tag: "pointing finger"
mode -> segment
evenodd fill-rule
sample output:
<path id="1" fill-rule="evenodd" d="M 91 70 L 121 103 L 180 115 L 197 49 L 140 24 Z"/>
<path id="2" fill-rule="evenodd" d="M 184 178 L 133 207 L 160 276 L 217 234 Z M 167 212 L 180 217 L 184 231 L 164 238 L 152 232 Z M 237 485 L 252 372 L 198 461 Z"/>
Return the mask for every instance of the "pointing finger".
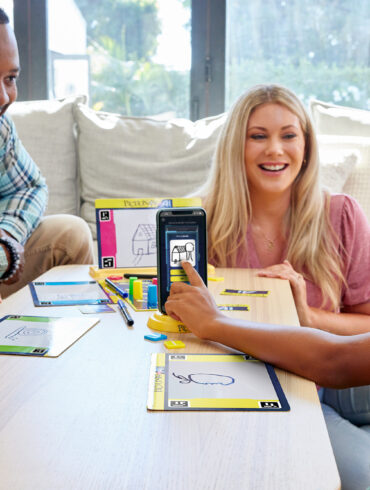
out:
<path id="1" fill-rule="evenodd" d="M 185 271 L 190 283 L 192 286 L 205 287 L 205 285 L 202 279 L 198 273 L 190 263 L 186 261 L 182 261 L 182 263 L 181 264 L 184 270 Z"/>

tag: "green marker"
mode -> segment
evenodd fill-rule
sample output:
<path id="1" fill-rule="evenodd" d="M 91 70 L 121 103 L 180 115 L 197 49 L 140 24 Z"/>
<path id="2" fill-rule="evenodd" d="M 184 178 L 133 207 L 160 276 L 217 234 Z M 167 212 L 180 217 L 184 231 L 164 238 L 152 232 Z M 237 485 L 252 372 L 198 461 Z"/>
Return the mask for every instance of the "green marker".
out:
<path id="1" fill-rule="evenodd" d="M 132 302 L 133 294 L 133 282 L 138 279 L 136 276 L 134 277 L 130 277 L 129 280 L 129 297 Z"/>

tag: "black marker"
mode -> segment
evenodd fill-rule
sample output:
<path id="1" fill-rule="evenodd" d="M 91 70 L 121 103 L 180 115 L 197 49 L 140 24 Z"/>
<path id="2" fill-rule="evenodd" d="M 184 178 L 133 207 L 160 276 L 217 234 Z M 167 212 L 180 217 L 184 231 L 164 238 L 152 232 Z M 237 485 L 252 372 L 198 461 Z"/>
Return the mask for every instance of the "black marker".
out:
<path id="1" fill-rule="evenodd" d="M 128 326 L 132 326 L 134 324 L 134 320 L 131 317 L 128 311 L 126 306 L 123 301 L 119 299 L 117 302 L 118 305 L 121 313 L 124 318 L 125 321 Z"/>
<path id="2" fill-rule="evenodd" d="M 144 274 L 130 273 L 125 273 L 124 276 L 125 278 L 136 277 L 139 279 L 152 279 L 157 277 L 157 274 L 143 273 Z"/>

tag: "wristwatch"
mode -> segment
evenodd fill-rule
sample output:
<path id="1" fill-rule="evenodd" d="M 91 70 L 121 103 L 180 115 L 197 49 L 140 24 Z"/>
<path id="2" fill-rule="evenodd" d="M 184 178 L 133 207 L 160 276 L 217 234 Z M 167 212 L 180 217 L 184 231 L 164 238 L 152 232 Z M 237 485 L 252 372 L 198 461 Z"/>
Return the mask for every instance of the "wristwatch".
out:
<path id="1" fill-rule="evenodd" d="M 4 248 L 0 246 L 0 282 L 7 280 L 14 276 L 18 270 L 20 263 L 20 255 L 15 246 L 14 245 L 12 240 L 6 237 L 0 237 L 0 245 L 4 245 L 8 251 L 10 255 L 10 264 L 8 261 Z"/>
<path id="2" fill-rule="evenodd" d="M 0 281 L 2 277 L 7 270 L 9 266 L 7 255 L 3 246 L 0 246 Z"/>

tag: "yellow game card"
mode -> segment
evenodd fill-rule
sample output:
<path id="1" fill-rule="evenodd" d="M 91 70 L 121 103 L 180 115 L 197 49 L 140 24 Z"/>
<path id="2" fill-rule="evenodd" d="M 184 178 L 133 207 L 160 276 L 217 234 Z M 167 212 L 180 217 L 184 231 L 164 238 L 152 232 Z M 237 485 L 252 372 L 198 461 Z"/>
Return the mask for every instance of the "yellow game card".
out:
<path id="1" fill-rule="evenodd" d="M 273 367 L 244 354 L 196 354 L 180 353 L 174 354 L 159 353 L 152 354 L 147 405 L 148 410 L 243 410 L 266 411 L 289 411 L 290 408 Z"/>

